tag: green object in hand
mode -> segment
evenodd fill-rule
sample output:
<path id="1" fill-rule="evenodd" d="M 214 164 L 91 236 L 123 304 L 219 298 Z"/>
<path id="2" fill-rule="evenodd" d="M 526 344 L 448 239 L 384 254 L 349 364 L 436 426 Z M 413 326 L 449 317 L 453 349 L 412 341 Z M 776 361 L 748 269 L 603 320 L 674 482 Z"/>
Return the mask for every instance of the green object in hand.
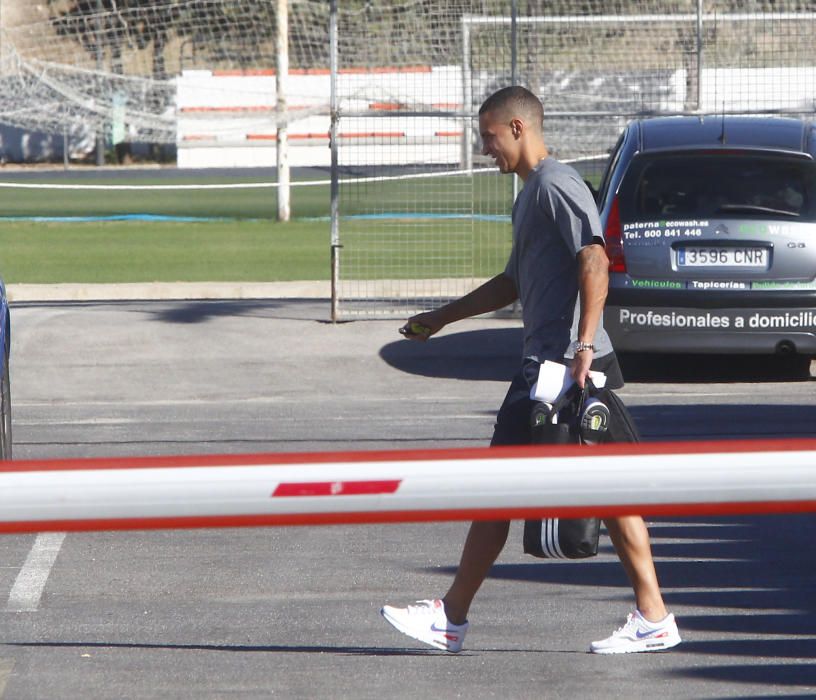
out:
<path id="1" fill-rule="evenodd" d="M 417 322 L 411 322 L 399 330 L 404 336 L 429 336 L 431 332 L 431 329 Z"/>

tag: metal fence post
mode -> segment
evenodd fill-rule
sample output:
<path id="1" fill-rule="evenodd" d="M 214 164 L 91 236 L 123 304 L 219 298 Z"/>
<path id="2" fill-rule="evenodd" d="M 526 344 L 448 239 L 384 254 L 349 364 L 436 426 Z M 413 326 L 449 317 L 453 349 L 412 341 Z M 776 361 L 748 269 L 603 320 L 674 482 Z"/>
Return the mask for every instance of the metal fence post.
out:
<path id="1" fill-rule="evenodd" d="M 470 15 L 462 15 L 461 21 L 462 43 L 462 91 L 463 101 L 462 105 L 463 117 L 461 165 L 462 170 L 471 171 L 473 166 L 472 155 L 472 139 L 471 135 L 472 127 L 471 121 L 472 85 L 470 46 Z"/>
<path id="2" fill-rule="evenodd" d="M 103 67 L 102 28 L 102 17 L 103 9 L 102 0 L 97 0 L 96 5 L 95 32 L 95 40 L 96 44 L 95 48 L 96 66 L 97 72 L 101 74 Z M 105 164 L 105 140 L 104 127 L 98 127 L 96 137 L 96 162 L 97 166 L 101 166 Z"/>
<path id="3" fill-rule="evenodd" d="M 697 5 L 697 55 L 696 59 L 697 65 L 697 92 L 696 109 L 699 113 L 702 109 L 702 88 L 703 66 L 703 10 L 704 0 L 698 0 Z"/>
<path id="4" fill-rule="evenodd" d="M 511 5 L 511 85 L 518 85 L 518 36 L 517 27 L 518 5 L 517 0 L 512 0 Z M 515 172 L 512 177 L 513 195 L 513 203 L 516 199 L 519 191 L 519 180 L 518 176 Z M 528 86 L 535 92 L 537 92 L 537 86 Z"/>
<path id="5" fill-rule="evenodd" d="M 331 255 L 331 322 L 337 322 L 339 313 L 339 254 L 341 246 L 340 242 L 339 219 L 339 175 L 338 126 L 339 114 L 337 89 L 338 69 L 338 24 L 337 20 L 338 4 L 337 0 L 330 0 L 329 38 L 330 44 L 330 140 L 331 158 L 330 181 Z"/>

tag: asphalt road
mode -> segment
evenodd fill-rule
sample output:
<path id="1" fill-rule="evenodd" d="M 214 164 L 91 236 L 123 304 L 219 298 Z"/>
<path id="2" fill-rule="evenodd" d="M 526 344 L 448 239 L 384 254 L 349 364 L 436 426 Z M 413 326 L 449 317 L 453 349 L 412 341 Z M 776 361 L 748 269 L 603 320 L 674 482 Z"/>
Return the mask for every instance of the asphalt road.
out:
<path id="1" fill-rule="evenodd" d="M 0 536 L 0 699 L 66 698 L 641 698 L 812 697 L 816 692 L 816 584 L 814 580 L 816 519 L 808 515 L 651 521 L 653 547 L 666 601 L 678 617 L 684 644 L 667 653 L 601 657 L 586 653 L 589 642 L 621 625 L 633 601 L 607 538 L 597 559 L 578 563 L 540 563 L 522 554 L 519 525 L 473 608 L 466 651 L 456 657 L 436 652 L 399 635 L 379 618 L 380 605 L 442 595 L 452 575 L 466 528 L 464 523 L 342 527 L 68 534 L 64 539 Z M 465 321 L 424 346 L 400 340 L 394 320 L 328 324 L 326 303 L 250 301 L 19 305 L 12 309 L 15 456 L 20 459 L 120 455 L 307 451 L 484 445 L 516 359 L 521 338 L 516 321 L 498 318 Z M 624 357 L 628 385 L 622 392 L 647 440 L 809 436 L 816 432 L 814 380 L 783 381 L 766 360 Z"/>

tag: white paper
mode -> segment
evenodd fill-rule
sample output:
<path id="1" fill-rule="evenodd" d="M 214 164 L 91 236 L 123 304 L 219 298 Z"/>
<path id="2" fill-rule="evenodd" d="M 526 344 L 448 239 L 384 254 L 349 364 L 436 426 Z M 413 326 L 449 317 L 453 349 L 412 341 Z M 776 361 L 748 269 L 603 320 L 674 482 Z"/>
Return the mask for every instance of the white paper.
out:
<path id="1" fill-rule="evenodd" d="M 555 403 L 574 383 L 569 367 L 559 363 L 547 360 L 540 365 L 538 380 L 531 389 L 530 396 L 531 400 Z M 606 381 L 606 374 L 593 370 L 590 375 L 596 388 L 604 388 Z"/>

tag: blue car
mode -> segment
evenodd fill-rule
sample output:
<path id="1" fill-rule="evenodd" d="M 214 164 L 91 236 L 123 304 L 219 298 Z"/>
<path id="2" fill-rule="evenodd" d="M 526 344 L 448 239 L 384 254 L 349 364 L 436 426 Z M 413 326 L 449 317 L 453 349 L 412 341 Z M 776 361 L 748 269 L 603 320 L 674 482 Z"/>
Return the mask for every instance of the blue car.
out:
<path id="1" fill-rule="evenodd" d="M 604 323 L 619 351 L 766 354 L 784 355 L 804 367 L 816 353 L 816 136 L 813 124 L 799 119 L 708 116 L 645 119 L 629 123 L 609 158 L 597 195 L 610 261 L 610 285 Z"/>

